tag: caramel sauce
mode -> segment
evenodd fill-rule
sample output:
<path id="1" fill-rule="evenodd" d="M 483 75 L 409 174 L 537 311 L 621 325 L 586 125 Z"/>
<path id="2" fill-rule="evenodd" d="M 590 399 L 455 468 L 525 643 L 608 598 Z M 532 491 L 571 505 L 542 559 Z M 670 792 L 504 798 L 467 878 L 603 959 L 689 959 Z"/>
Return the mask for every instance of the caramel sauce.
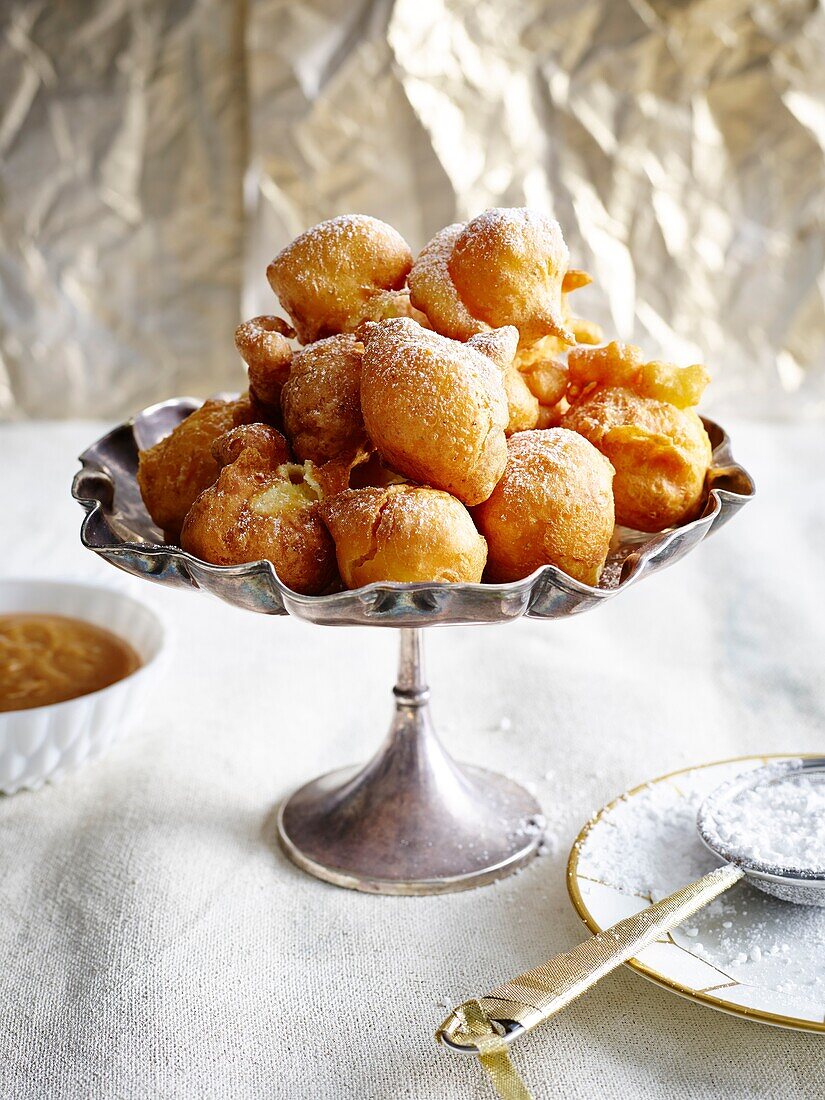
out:
<path id="1" fill-rule="evenodd" d="M 20 613 L 0 616 L 0 712 L 27 709 L 70 700 L 99 690 L 124 678 L 136 670 L 142 662 L 130 645 L 106 629 L 81 620 L 55 615 Z"/>

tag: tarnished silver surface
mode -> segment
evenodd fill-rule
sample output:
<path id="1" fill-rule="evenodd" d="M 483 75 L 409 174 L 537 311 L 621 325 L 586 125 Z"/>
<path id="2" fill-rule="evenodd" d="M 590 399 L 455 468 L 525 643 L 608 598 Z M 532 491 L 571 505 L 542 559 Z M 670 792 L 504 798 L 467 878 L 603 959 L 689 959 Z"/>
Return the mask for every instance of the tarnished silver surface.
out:
<path id="1" fill-rule="evenodd" d="M 212 566 L 167 543 L 144 509 L 135 477 L 138 452 L 165 436 L 200 403 L 194 398 L 178 398 L 150 407 L 99 440 L 81 455 L 82 469 L 75 475 L 72 493 L 88 512 L 81 526 L 82 543 L 110 563 L 126 571 L 163 584 L 201 588 L 234 605 L 268 614 L 289 613 L 311 622 L 327 625 L 427 626 L 437 624 L 506 622 L 524 615 L 539 618 L 559 618 L 595 607 L 645 576 L 679 560 L 739 510 L 754 494 L 753 480 L 733 459 L 728 439 L 719 425 L 705 421 L 714 447 L 706 504 L 700 517 L 684 526 L 652 536 L 619 528 L 600 586 L 592 587 L 572 579 L 554 566 L 545 566 L 523 580 L 505 584 L 385 583 L 319 597 L 302 596 L 281 584 L 271 563 L 259 562 L 233 567 Z"/>
<path id="2" fill-rule="evenodd" d="M 825 906 L 825 868 L 783 867 L 754 860 L 745 860 L 742 855 L 728 848 L 719 836 L 713 820 L 720 807 L 746 789 L 762 782 L 804 773 L 825 773 L 825 757 L 808 757 L 803 759 L 777 762 L 739 776 L 717 788 L 704 800 L 697 816 L 697 826 L 701 840 L 710 851 L 723 860 L 741 866 L 751 884 L 772 896 L 799 904 Z M 819 825 L 825 830 L 825 821 Z"/>
<path id="3" fill-rule="evenodd" d="M 375 893 L 415 895 L 451 892 L 486 884 L 519 868 L 536 853 L 543 834 L 543 821 L 536 799 L 510 779 L 479 768 L 459 766 L 449 757 L 435 734 L 429 711 L 429 689 L 425 683 L 420 630 L 400 630 L 400 653 L 394 717 L 384 745 L 365 769 L 343 769 L 312 781 L 292 795 L 278 813 L 278 833 L 282 846 L 297 865 L 319 878 L 344 887 Z"/>
<path id="4" fill-rule="evenodd" d="M 644 576 L 680 559 L 754 496 L 754 484 L 745 470 L 734 462 L 726 435 L 716 424 L 706 422 L 715 449 L 703 514 L 689 525 L 653 536 L 620 529 L 600 588 L 583 585 L 550 565 L 512 584 L 377 584 L 320 597 L 301 596 L 282 584 L 268 561 L 233 567 L 212 566 L 167 543 L 144 509 L 136 481 L 138 452 L 167 435 L 200 402 L 191 398 L 179 398 L 148 408 L 92 445 L 84 454 L 71 491 L 87 512 L 81 527 L 82 543 L 115 566 L 161 584 L 202 588 L 234 605 L 269 614 L 289 613 L 313 623 L 416 627 L 440 624 L 505 622 L 519 617 L 559 618 L 595 607 Z M 375 893 L 432 894 L 478 886 L 515 870 L 534 854 L 541 839 L 537 805 L 529 794 L 507 778 L 475 768 L 462 768 L 449 758 L 433 732 L 421 662 L 419 630 L 401 631 L 401 655 L 394 720 L 383 748 L 363 770 L 347 769 L 316 779 L 295 793 L 282 808 L 277 822 L 280 840 L 288 855 L 307 872 L 338 885 Z"/>

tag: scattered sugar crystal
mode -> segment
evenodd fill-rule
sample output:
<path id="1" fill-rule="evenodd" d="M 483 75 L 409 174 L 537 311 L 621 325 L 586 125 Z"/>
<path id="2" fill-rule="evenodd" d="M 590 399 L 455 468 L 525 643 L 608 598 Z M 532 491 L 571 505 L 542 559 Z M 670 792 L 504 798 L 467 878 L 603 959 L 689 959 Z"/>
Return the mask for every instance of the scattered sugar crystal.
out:
<path id="1" fill-rule="evenodd" d="M 743 881 L 691 918 L 687 927 L 673 932 L 675 942 L 721 972 L 720 982 L 732 981 L 786 994 L 796 1003 L 808 1006 L 811 1013 L 825 1015 L 825 908 L 791 905 L 764 894 Z M 682 773 L 668 781 L 648 785 L 630 799 L 622 798 L 601 818 L 603 824 L 585 837 L 579 848 L 578 871 L 581 877 L 614 886 L 643 906 L 648 899 L 658 900 L 719 866 L 719 861 L 701 844 L 696 827 L 696 814 L 705 797 L 720 779 L 718 770 L 710 780 L 706 771 Z M 733 778 L 742 765 L 728 771 L 722 778 Z"/>

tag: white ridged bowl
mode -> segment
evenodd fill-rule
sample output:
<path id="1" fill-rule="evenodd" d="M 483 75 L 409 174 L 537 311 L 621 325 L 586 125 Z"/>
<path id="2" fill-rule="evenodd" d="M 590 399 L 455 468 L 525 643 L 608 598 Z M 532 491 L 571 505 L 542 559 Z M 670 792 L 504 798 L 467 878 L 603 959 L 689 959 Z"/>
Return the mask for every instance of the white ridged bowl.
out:
<path id="1" fill-rule="evenodd" d="M 0 614 L 22 613 L 55 614 L 78 618 L 107 629 L 131 644 L 141 659 L 141 666 L 129 676 L 97 692 L 49 706 L 0 713 L 0 793 L 11 794 L 22 789 L 37 789 L 46 781 L 54 781 L 99 755 L 126 733 L 140 713 L 149 686 L 160 670 L 160 657 L 164 649 L 165 631 L 160 619 L 143 604 L 115 590 L 80 583 L 40 580 L 0 580 Z"/>

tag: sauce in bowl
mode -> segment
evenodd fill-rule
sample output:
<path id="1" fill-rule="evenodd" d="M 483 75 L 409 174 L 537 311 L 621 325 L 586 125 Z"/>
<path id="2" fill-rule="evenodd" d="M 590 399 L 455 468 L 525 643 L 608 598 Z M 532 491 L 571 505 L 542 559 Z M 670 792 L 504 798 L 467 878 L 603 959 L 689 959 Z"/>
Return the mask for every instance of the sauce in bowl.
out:
<path id="1" fill-rule="evenodd" d="M 59 703 L 98 691 L 128 676 L 142 664 L 133 647 L 108 630 L 85 621 L 58 615 L 15 613 L 0 616 L 0 712 L 22 710 Z"/>

